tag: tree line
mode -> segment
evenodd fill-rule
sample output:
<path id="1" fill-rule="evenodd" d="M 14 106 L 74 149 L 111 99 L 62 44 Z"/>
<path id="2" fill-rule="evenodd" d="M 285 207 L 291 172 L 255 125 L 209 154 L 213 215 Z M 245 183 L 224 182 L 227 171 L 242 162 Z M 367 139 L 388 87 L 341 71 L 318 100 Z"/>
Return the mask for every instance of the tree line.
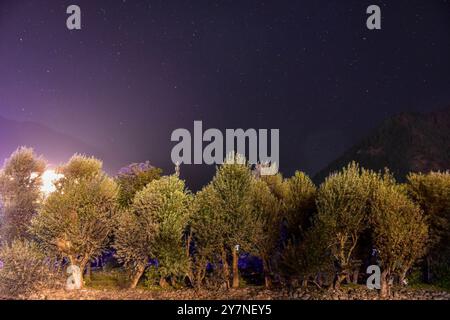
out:
<path id="1" fill-rule="evenodd" d="M 196 288 L 213 287 L 239 288 L 242 280 L 240 262 L 255 256 L 261 264 L 260 275 L 266 288 L 288 286 L 331 286 L 337 289 L 344 283 L 364 283 L 365 267 L 376 263 L 382 269 L 380 295 L 388 296 L 393 283 L 404 284 L 418 272 L 422 280 L 447 285 L 450 280 L 449 262 L 450 172 L 410 173 L 404 183 L 397 182 L 389 171 L 375 172 L 353 163 L 330 175 L 317 187 L 305 173 L 297 172 L 287 179 L 281 175 L 261 176 L 236 154 L 234 160 L 218 167 L 212 180 L 197 193 L 190 192 L 178 174 L 166 175 L 148 163 L 134 164 L 122 169 L 115 177 L 109 177 L 102 169 L 102 161 L 77 154 L 57 170 L 63 175 L 55 184 L 57 190 L 45 196 L 41 191 L 42 177 L 47 164 L 29 148 L 21 147 L 7 159 L 0 173 L 1 216 L 0 223 L 0 289 L 11 294 L 23 293 L 56 281 L 68 265 L 77 265 L 84 273 L 93 260 L 111 251 L 127 275 L 129 287 L 134 288 L 141 281 L 163 287 L 186 285 Z"/>

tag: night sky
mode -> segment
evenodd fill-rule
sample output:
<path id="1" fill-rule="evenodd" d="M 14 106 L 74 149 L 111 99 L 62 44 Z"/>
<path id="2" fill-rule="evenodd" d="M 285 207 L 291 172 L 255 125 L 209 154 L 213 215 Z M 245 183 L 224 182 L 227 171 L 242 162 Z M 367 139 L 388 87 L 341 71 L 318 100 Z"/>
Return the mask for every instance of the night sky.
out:
<path id="1" fill-rule="evenodd" d="M 171 172 L 170 151 L 175 144 L 170 141 L 171 132 L 178 128 L 193 129 L 193 120 L 202 120 L 205 128 L 255 128 L 280 129 L 280 170 L 288 176 L 297 168 L 313 175 L 388 117 L 403 111 L 431 111 L 450 105 L 450 0 L 400 1 L 360 0 L 337 1 L 302 0 L 294 1 L 206 1 L 70 0 L 0 0 L 0 116 L 14 120 L 35 122 L 88 143 L 107 155 L 104 165 L 112 171 L 127 163 L 147 160 Z M 66 8 L 72 4 L 80 5 L 82 12 L 82 31 L 69 31 L 66 27 Z M 366 7 L 375 3 L 382 8 L 382 30 L 369 31 L 366 27 Z M 214 168 L 181 168 L 194 185 L 208 180 Z"/>

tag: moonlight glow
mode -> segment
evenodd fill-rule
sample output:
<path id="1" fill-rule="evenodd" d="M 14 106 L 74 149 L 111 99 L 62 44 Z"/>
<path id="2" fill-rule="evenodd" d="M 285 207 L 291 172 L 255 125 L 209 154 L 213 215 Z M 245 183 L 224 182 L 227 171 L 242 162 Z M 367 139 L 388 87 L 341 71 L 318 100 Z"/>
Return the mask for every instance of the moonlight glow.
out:
<path id="1" fill-rule="evenodd" d="M 56 190 L 55 182 L 61 178 L 63 177 L 63 175 L 57 173 L 53 170 L 46 170 L 42 176 L 42 184 L 41 191 L 46 195 L 47 195 Z"/>

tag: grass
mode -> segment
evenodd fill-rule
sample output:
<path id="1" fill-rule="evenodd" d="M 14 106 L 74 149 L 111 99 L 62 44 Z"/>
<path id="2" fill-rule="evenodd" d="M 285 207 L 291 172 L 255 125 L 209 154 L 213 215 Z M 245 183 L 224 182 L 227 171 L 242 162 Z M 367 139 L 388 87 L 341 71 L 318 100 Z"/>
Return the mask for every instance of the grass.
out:
<path id="1" fill-rule="evenodd" d="M 91 275 L 90 279 L 86 279 L 86 286 L 90 288 L 97 289 L 121 289 L 126 287 L 127 283 L 127 276 L 124 271 L 118 270 L 113 270 L 108 272 L 102 271 L 93 271 Z"/>
<path id="2" fill-rule="evenodd" d="M 448 292 L 450 291 L 449 288 L 433 284 L 421 283 L 417 283 L 409 286 L 409 288 L 416 290 L 438 291 L 444 291 Z"/>

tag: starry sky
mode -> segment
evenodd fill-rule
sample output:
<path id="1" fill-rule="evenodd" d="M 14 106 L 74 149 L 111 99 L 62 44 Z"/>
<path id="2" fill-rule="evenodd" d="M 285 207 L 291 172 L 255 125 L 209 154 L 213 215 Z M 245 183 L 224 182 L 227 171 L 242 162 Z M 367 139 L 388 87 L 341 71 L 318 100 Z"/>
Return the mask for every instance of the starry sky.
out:
<path id="1" fill-rule="evenodd" d="M 280 129 L 280 170 L 288 176 L 298 168 L 312 175 L 325 166 L 388 117 L 404 111 L 430 111 L 450 106 L 450 0 L 395 1 L 375 0 L 309 0 L 287 1 L 198 0 L 186 1 L 116 0 L 0 0 L 0 116 L 13 120 L 34 122 L 88 143 L 106 155 L 105 165 L 111 172 L 128 163 L 147 160 L 171 172 L 170 152 L 175 143 L 170 141 L 171 132 L 179 127 L 193 130 L 193 120 L 202 120 L 205 128 L 253 128 Z M 79 5 L 82 12 L 82 31 L 69 31 L 66 27 L 66 8 L 73 3 Z M 382 30 L 371 31 L 366 28 L 366 8 L 372 4 L 380 5 L 382 12 Z M 187 177 L 202 184 L 209 179 L 214 167 L 182 167 Z"/>

